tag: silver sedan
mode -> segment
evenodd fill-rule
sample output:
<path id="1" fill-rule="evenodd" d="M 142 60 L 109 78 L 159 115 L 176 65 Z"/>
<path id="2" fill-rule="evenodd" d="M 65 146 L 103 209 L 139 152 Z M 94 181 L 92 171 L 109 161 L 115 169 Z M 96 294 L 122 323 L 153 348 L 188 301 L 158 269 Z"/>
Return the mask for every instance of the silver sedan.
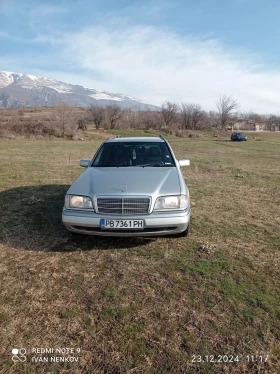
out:
<path id="1" fill-rule="evenodd" d="M 87 168 L 72 185 L 67 192 L 62 215 L 63 224 L 71 232 L 94 235 L 130 237 L 131 236 L 148 236 L 169 235 L 186 236 L 189 230 L 190 214 L 190 199 L 189 192 L 179 167 L 190 165 L 189 160 L 177 160 L 168 142 L 161 137 L 118 137 L 108 139 L 100 146 L 92 160 L 80 160 L 80 166 Z"/>

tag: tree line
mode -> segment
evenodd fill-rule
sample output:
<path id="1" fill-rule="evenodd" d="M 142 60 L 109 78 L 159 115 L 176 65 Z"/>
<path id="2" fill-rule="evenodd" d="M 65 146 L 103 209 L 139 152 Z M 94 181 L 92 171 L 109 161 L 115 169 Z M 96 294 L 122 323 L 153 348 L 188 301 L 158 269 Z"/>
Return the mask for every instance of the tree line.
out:
<path id="1" fill-rule="evenodd" d="M 262 115 L 257 113 L 249 112 L 244 113 L 238 112 L 239 104 L 231 95 L 224 94 L 220 96 L 216 103 L 216 111 L 206 111 L 197 103 L 177 103 L 169 101 L 164 102 L 157 110 L 135 111 L 131 109 L 122 109 L 116 104 L 103 107 L 95 105 L 88 108 L 83 116 L 78 119 L 78 128 L 84 131 L 89 123 L 93 123 L 96 129 L 103 127 L 108 129 L 127 128 L 157 129 L 159 130 L 164 129 L 184 131 L 187 130 L 194 130 L 211 129 L 222 130 L 231 125 L 237 120 L 242 118 L 249 120 L 262 121 L 271 120 L 280 121 L 280 116 L 272 115 Z"/>
<path id="2" fill-rule="evenodd" d="M 178 136 L 183 136 L 187 134 L 191 136 L 195 135 L 190 131 L 197 130 L 215 130 L 232 129 L 234 123 L 238 120 L 250 120 L 245 124 L 249 127 L 257 121 L 261 122 L 264 121 L 268 124 L 280 125 L 280 116 L 268 114 L 264 115 L 251 112 L 243 112 L 238 111 L 239 105 L 233 97 L 225 94 L 220 96 L 216 103 L 216 110 L 210 111 L 206 111 L 197 103 L 177 103 L 169 101 L 164 102 L 155 110 L 150 110 L 142 111 L 122 108 L 115 104 L 106 106 L 94 105 L 86 108 L 70 106 L 66 104 L 60 104 L 54 107 L 47 107 L 21 108 L 15 109 L 9 108 L 0 108 L 0 137 L 26 136 L 45 137 L 43 136 L 70 138 L 69 139 L 79 138 L 79 130 L 86 130 L 88 126 L 98 129 L 102 128 L 110 130 L 119 129 L 127 129 L 158 130 L 164 133 L 171 133 Z"/>

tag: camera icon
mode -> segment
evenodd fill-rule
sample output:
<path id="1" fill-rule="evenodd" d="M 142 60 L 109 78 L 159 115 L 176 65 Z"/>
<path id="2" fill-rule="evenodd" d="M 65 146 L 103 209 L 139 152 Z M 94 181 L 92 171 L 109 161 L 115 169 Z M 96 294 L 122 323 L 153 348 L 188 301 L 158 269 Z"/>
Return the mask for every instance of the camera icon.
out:
<path id="1" fill-rule="evenodd" d="M 15 362 L 25 362 L 26 360 L 26 349 L 24 348 L 19 348 L 21 349 L 15 348 L 13 348 L 12 351 L 12 360 Z"/>

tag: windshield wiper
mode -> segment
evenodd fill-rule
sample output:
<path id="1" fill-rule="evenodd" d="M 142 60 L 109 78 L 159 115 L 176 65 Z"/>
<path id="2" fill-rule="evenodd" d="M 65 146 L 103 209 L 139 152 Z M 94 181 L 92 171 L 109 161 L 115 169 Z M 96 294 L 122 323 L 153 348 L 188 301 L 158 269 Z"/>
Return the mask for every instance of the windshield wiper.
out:
<path id="1" fill-rule="evenodd" d="M 163 165 L 159 163 L 155 163 L 153 164 L 143 164 L 137 165 L 135 166 L 142 167 L 163 167 L 167 165 Z"/>
<path id="2" fill-rule="evenodd" d="M 92 167 L 112 167 L 116 168 L 123 167 L 131 167 L 134 165 L 92 165 Z"/>
<path id="3" fill-rule="evenodd" d="M 90 167 L 112 167 L 116 168 L 125 167 L 158 167 L 171 167 L 175 165 L 173 164 L 167 164 L 155 163 L 151 163 L 149 164 L 131 165 L 93 165 Z"/>

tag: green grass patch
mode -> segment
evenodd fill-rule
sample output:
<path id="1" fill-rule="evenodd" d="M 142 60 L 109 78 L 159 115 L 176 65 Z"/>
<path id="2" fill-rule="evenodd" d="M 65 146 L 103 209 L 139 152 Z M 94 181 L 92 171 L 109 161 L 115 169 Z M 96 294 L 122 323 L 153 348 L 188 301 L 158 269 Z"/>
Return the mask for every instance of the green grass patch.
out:
<path id="1" fill-rule="evenodd" d="M 107 373 L 206 373 L 222 374 L 229 370 L 251 374 L 280 371 L 279 350 L 280 328 L 280 281 L 279 184 L 280 134 L 256 134 L 262 141 L 253 140 L 254 134 L 249 134 L 249 142 L 230 143 L 226 133 L 223 140 L 216 141 L 211 132 L 202 132 L 199 138 L 184 138 L 168 137 L 178 159 L 191 159 L 191 167 L 182 169 L 193 202 L 191 232 L 188 238 L 104 238 L 69 234 L 60 222 L 65 192 L 83 170 L 79 166 L 79 159 L 90 159 L 106 135 L 136 136 L 160 135 L 156 132 L 137 130 L 115 130 L 109 134 L 89 130 L 88 135 L 93 140 L 69 141 L 0 140 L 0 267 L 1 285 L 0 294 L 1 308 L 0 319 L 5 331 L 1 342 L 4 352 L 2 373 L 34 373 L 50 370 L 54 373 L 71 370 L 78 374 Z M 16 346 L 36 347 L 40 346 L 81 347 L 80 360 L 76 366 L 58 363 L 49 368 L 30 362 L 14 365 L 11 359 L 11 342 Z M 242 362 L 230 364 L 192 363 L 192 355 L 245 354 L 269 354 L 269 364 L 256 366 Z"/>

